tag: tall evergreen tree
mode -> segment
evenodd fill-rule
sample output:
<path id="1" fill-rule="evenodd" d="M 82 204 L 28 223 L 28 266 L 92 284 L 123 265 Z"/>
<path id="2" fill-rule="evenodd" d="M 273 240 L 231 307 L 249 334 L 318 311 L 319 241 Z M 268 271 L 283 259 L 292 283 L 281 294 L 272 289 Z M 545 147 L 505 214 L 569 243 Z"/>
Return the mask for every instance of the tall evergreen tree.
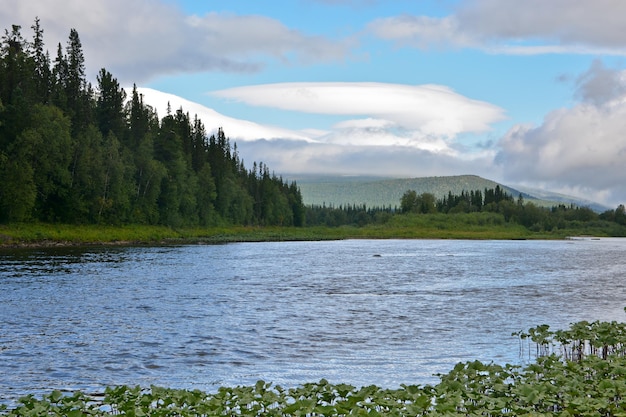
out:
<path id="1" fill-rule="evenodd" d="M 71 103 L 80 96 L 84 89 L 86 84 L 85 65 L 84 55 L 82 49 L 82 45 L 80 38 L 76 29 L 71 29 L 66 50 L 67 73 L 66 90 L 68 95 L 68 99 Z M 74 106 L 70 105 L 70 109 Z"/>
<path id="2" fill-rule="evenodd" d="M 60 42 L 57 46 L 57 51 L 52 70 L 52 74 L 51 99 L 52 103 L 60 108 L 64 111 L 67 111 L 68 105 L 67 96 L 68 74 L 68 65 Z"/>
<path id="3" fill-rule="evenodd" d="M 106 69 L 102 68 L 97 76 L 97 92 L 96 115 L 97 123 L 100 130 L 103 135 L 107 135 L 112 132 L 118 139 L 122 139 L 125 133 L 126 126 L 124 105 L 126 98 L 126 94 L 123 88 L 121 88 L 117 80 Z"/>
<path id="4" fill-rule="evenodd" d="M 80 39 L 76 29 L 71 29 L 66 50 L 67 76 L 65 88 L 65 92 L 67 101 L 67 108 L 72 121 L 72 131 L 74 135 L 86 128 L 90 121 L 91 115 L 91 103 L 90 99 L 92 95 L 91 89 L 86 80 L 84 56 Z"/>
<path id="5" fill-rule="evenodd" d="M 50 65 L 50 58 L 48 53 L 44 49 L 43 30 L 40 25 L 40 21 L 37 17 L 32 27 L 34 33 L 32 47 L 32 58 L 34 62 L 33 82 L 35 86 L 35 90 L 38 102 L 44 103 L 48 102 L 51 90 L 52 75 Z"/>
<path id="6" fill-rule="evenodd" d="M 2 114 L 2 127 L 0 131 L 0 149 L 6 149 L 28 125 L 30 121 L 30 108 L 37 102 L 34 98 L 32 82 L 32 61 L 28 55 L 27 43 L 21 33 L 21 26 L 13 25 L 11 31 L 5 30 L 0 50 L 0 99 L 4 104 L 5 110 Z"/>
<path id="7" fill-rule="evenodd" d="M 0 55 L 2 58 L 2 66 L 0 69 L 1 82 L 0 87 L 0 99 L 8 106 L 13 105 L 16 100 L 15 94 L 23 95 L 28 86 L 31 77 L 30 68 L 28 64 L 27 44 L 21 33 L 21 26 L 13 24 L 11 32 L 5 29 L 5 33 L 2 39 L 2 46 L 0 50 Z"/>

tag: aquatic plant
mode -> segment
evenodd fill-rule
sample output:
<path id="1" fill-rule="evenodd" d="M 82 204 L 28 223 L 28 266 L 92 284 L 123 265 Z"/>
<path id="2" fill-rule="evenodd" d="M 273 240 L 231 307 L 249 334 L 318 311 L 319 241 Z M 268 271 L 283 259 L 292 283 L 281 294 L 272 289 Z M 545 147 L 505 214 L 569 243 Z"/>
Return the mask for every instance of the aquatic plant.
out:
<path id="1" fill-rule="evenodd" d="M 563 330 L 551 331 L 548 325 L 542 325 L 529 329 L 528 333 L 522 332 L 516 332 L 511 335 L 520 337 L 520 343 L 524 340 L 535 342 L 536 358 L 553 354 L 558 354 L 565 360 L 579 361 L 588 356 L 598 356 L 605 360 L 611 354 L 622 356 L 626 355 L 626 324 L 614 321 L 608 322 L 597 321 L 590 323 L 586 321 L 582 321 L 571 324 L 569 329 Z"/>

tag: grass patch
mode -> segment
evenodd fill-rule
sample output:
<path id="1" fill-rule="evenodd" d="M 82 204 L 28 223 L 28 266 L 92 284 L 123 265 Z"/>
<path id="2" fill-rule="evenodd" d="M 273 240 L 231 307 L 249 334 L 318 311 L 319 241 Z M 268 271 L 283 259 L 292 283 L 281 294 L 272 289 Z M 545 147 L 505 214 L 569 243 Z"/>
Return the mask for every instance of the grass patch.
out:
<path id="1" fill-rule="evenodd" d="M 387 223 L 380 225 L 373 225 L 364 227 L 365 230 L 374 235 L 378 234 L 381 237 L 444 239 L 520 239 L 531 238 L 533 234 L 521 225 L 506 222 L 501 214 L 482 212 L 484 213 L 456 214 L 443 214 L 439 213 L 426 215 L 420 214 L 409 214 L 392 217 Z"/>
<path id="2" fill-rule="evenodd" d="M 273 241 L 308 241 L 354 239 L 512 239 L 529 238 L 533 235 L 521 226 L 465 226 L 461 228 L 445 227 L 429 224 L 424 225 L 395 223 L 381 225 L 326 227 L 322 226 L 308 227 L 246 227 L 242 226 L 174 229 L 163 226 L 146 226 L 140 225 L 116 226 L 38 224 L 15 224 L 0 226 L 0 246 L 41 246 L 163 244 L 252 242 Z"/>
<path id="3" fill-rule="evenodd" d="M 135 225 L 119 226 L 74 225 L 39 223 L 20 223 L 0 226 L 0 245 L 62 245 L 99 244 L 146 243 L 152 243 L 180 237 L 178 232 L 163 226 L 142 226 Z"/>
<path id="4" fill-rule="evenodd" d="M 588 235 L 604 237 L 621 235 L 604 224 L 585 224 L 565 229 L 556 229 L 552 231 L 538 230 L 534 231 L 516 223 L 506 222 L 503 216 L 497 213 L 482 212 L 465 214 L 411 214 L 391 216 L 385 223 L 369 224 L 361 227 L 353 226 L 328 227 L 324 226 L 300 227 L 221 226 L 211 227 L 173 228 L 162 226 L 132 225 L 119 226 L 101 225 L 80 225 L 33 223 L 16 223 L 0 226 L 0 246 L 45 246 L 78 245 L 164 244 L 249 242 L 274 241 L 303 241 L 357 239 L 479 239 L 488 240 L 533 239 L 562 239 L 569 236 Z"/>

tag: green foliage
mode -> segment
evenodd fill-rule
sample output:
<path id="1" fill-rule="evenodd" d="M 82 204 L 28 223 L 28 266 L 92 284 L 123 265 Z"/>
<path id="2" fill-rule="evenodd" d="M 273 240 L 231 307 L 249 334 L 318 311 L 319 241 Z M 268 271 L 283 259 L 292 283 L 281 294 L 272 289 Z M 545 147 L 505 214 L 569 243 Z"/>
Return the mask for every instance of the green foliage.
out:
<path id="1" fill-rule="evenodd" d="M 54 106 L 37 104 L 31 110 L 31 122 L 29 127 L 20 134 L 8 149 L 9 153 L 25 163 L 29 163 L 33 173 L 33 179 L 36 190 L 36 200 L 34 216 L 50 221 L 63 220 L 71 184 L 71 165 L 73 149 L 73 145 L 70 133 L 70 120 L 64 116 L 61 110 Z M 4 196 L 9 199 L 17 197 L 11 194 Z M 23 169 L 28 169 L 26 164 Z"/>
<path id="2" fill-rule="evenodd" d="M 401 213 L 420 213 L 424 214 L 433 213 L 437 211 L 435 204 L 436 203 L 435 196 L 430 193 L 423 193 L 419 195 L 413 190 L 409 190 L 404 193 L 400 201 Z"/>
<path id="3" fill-rule="evenodd" d="M 0 221 L 18 221 L 18 222 L 30 220 L 35 205 L 36 195 L 36 187 L 34 181 L 34 174 L 31 165 L 26 161 L 24 156 L 17 156 L 10 158 L 0 152 L 0 177 L 4 179 L 0 184 Z"/>

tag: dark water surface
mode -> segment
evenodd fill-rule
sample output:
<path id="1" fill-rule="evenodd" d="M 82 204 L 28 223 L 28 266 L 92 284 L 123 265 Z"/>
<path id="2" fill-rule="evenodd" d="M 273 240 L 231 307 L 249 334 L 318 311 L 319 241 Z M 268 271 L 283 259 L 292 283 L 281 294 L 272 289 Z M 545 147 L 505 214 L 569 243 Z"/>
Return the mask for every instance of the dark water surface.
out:
<path id="1" fill-rule="evenodd" d="M 145 247 L 0 251 L 0 399 L 11 400 L 27 393 L 49 393 L 52 389 L 102 391 L 104 386 L 123 384 L 213 390 L 222 385 L 252 384 L 259 379 L 289 386 L 321 380 L 397 388 L 402 383 L 435 383 L 434 373 L 449 371 L 457 361 L 476 360 L 519 363 L 518 342 L 510 333 L 544 323 L 560 329 L 577 320 L 626 320 L 626 240 L 615 239 L 564 241 L 359 240 L 323 242 L 247 243 L 210 246 Z"/>

